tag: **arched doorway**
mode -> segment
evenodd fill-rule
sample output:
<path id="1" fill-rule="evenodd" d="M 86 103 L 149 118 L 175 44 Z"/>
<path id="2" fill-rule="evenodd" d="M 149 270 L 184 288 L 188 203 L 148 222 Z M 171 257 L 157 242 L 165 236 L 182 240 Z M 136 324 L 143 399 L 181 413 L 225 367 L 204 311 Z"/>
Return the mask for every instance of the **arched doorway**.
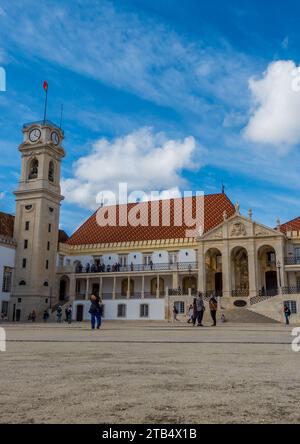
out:
<path id="1" fill-rule="evenodd" d="M 261 295 L 272 296 L 278 294 L 277 270 L 276 265 L 276 253 L 274 248 L 270 245 L 266 245 L 259 248 L 258 253 L 258 285 Z"/>
<path id="2" fill-rule="evenodd" d="M 65 276 L 62 279 L 61 277 L 59 288 L 59 300 L 60 302 L 67 301 L 69 298 L 69 278 Z"/>
<path id="3" fill-rule="evenodd" d="M 223 285 L 222 264 L 222 255 L 221 251 L 216 248 L 211 248 L 206 252 L 205 257 L 206 284 L 206 289 L 207 293 L 214 293 L 218 296 L 222 296 Z"/>
<path id="4" fill-rule="evenodd" d="M 182 282 L 182 284 L 183 294 L 186 295 L 189 293 L 189 289 L 191 289 L 191 294 L 193 294 L 193 295 L 197 293 L 197 277 L 190 275 L 191 276 L 187 276 L 183 277 Z"/>
<path id="5" fill-rule="evenodd" d="M 231 253 L 231 259 L 232 281 L 232 296 L 241 297 L 249 297 L 249 275 L 248 258 L 248 254 L 247 250 L 243 247 L 235 247 Z"/>

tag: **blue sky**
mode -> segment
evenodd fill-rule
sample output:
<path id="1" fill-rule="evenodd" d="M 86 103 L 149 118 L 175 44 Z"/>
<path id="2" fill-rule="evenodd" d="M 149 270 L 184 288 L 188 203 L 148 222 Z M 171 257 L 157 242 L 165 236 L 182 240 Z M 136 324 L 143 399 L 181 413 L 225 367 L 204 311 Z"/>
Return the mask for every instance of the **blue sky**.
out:
<path id="1" fill-rule="evenodd" d="M 17 147 L 21 140 L 22 123 L 42 119 L 44 94 L 42 87 L 43 79 L 49 82 L 49 101 L 48 118 L 59 121 L 60 105 L 64 105 L 65 148 L 67 155 L 62 168 L 62 188 L 66 197 L 61 211 L 61 226 L 70 233 L 89 215 L 96 204 L 95 195 L 104 190 L 114 190 L 119 182 L 127 182 L 130 190 L 202 190 L 207 193 L 220 192 L 222 180 L 229 198 L 241 203 L 242 213 L 251 207 L 256 220 L 274 227 L 277 216 L 283 221 L 299 216 L 300 154 L 300 82 L 299 59 L 300 33 L 298 21 L 300 6 L 297 0 L 275 0 L 272 4 L 255 0 L 201 1 L 147 0 L 92 1 L 24 1 L 0 0 L 0 66 L 5 67 L 7 78 L 7 92 L 0 92 L 0 207 L 2 211 L 14 212 L 13 190 L 17 187 L 20 163 Z"/>

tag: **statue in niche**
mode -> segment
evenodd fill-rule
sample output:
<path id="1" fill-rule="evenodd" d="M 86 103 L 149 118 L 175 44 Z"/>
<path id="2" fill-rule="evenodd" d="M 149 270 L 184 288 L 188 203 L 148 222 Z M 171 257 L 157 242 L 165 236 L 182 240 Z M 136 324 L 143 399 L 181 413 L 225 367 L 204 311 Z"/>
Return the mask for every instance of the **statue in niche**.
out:
<path id="1" fill-rule="evenodd" d="M 39 163 L 37 159 L 33 159 L 30 164 L 29 177 L 28 175 L 29 180 L 36 179 L 37 179 L 38 175 L 38 171 Z"/>

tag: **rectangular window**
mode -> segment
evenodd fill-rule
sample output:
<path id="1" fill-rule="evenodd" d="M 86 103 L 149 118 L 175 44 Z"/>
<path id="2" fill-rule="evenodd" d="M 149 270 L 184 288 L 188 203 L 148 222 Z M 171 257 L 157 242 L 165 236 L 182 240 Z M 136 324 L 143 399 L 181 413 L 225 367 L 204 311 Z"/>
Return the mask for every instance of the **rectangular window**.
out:
<path id="1" fill-rule="evenodd" d="M 126 304 L 118 304 L 117 309 L 117 317 L 121 318 L 125 318 L 126 316 Z"/>
<path id="2" fill-rule="evenodd" d="M 29 231 L 30 223 L 31 222 L 27 221 L 25 223 L 25 231 Z"/>
<path id="3" fill-rule="evenodd" d="M 49 267 L 49 262 L 50 261 L 46 260 L 46 267 L 47 271 Z"/>
<path id="4" fill-rule="evenodd" d="M 140 307 L 140 317 L 143 318 L 148 318 L 149 316 L 149 305 L 147 304 L 141 304 Z"/>
<path id="5" fill-rule="evenodd" d="M 120 255 L 119 258 L 119 262 L 122 267 L 126 267 L 127 265 L 127 255 Z"/>
<path id="6" fill-rule="evenodd" d="M 47 249 L 49 252 L 50 248 L 50 243 L 48 240 L 47 245 Z"/>
<path id="7" fill-rule="evenodd" d="M 9 267 L 4 267 L 3 276 L 2 288 L 2 292 L 7 293 L 8 293 L 11 291 L 12 279 L 12 269 Z"/>
<path id="8" fill-rule="evenodd" d="M 177 310 L 178 314 L 185 314 L 185 305 L 184 301 L 176 301 L 175 304 L 174 304 Z"/>
<path id="9" fill-rule="evenodd" d="M 26 238 L 24 241 L 24 249 L 27 249 L 28 247 L 28 241 Z"/>
<path id="10" fill-rule="evenodd" d="M 51 233 L 51 230 L 52 228 L 50 223 L 48 226 L 48 232 Z"/>
<path id="11" fill-rule="evenodd" d="M 64 266 L 64 257 L 63 255 L 59 255 L 58 263 L 58 267 L 61 268 Z"/>
<path id="12" fill-rule="evenodd" d="M 23 258 L 22 263 L 22 268 L 26 268 L 27 262 L 26 258 Z"/>
<path id="13" fill-rule="evenodd" d="M 288 300 L 290 301 L 285 301 L 284 304 L 285 305 L 288 307 L 292 314 L 297 314 L 297 305 L 296 301 L 292 300 Z"/>

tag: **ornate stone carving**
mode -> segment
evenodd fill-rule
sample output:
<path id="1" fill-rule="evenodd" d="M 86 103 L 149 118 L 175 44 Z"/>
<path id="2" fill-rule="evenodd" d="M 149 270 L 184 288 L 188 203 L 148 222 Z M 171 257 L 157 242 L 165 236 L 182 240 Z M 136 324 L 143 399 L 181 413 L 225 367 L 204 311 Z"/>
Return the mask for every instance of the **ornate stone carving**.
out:
<path id="1" fill-rule="evenodd" d="M 231 236 L 246 236 L 247 234 L 246 228 L 244 224 L 240 221 L 236 221 L 238 222 L 233 223 L 231 230 Z"/>

